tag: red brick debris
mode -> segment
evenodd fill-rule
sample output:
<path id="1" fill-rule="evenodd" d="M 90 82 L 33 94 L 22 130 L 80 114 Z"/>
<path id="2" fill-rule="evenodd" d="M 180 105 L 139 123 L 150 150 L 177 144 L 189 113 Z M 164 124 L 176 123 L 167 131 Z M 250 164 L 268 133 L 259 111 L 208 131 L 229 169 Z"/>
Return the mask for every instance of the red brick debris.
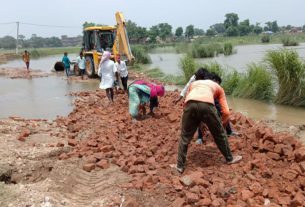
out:
<path id="1" fill-rule="evenodd" d="M 71 157 L 83 157 L 85 161 L 83 167 L 87 172 L 97 168 L 108 168 L 110 163 L 120 166 L 121 170 L 133 176 L 132 182 L 121 187 L 151 191 L 162 192 L 168 200 L 172 202 L 172 206 L 262 206 L 268 203 L 272 206 L 305 206 L 305 147 L 294 137 L 285 132 L 277 133 L 261 123 L 257 123 L 239 113 L 232 113 L 231 118 L 233 128 L 241 134 L 237 137 L 230 137 L 229 141 L 233 154 L 239 154 L 243 156 L 243 161 L 237 164 L 229 165 L 224 164 L 224 160 L 209 134 L 206 144 L 196 145 L 193 141 L 190 145 L 188 153 L 187 168 L 183 175 L 178 174 L 168 166 L 176 161 L 182 111 L 182 105 L 173 105 L 172 101 L 178 96 L 178 92 L 169 92 L 160 99 L 160 108 L 154 117 L 150 117 L 140 121 L 134 122 L 129 118 L 127 96 L 121 93 L 117 96 L 113 105 L 108 106 L 104 92 L 98 91 L 95 92 L 80 92 L 75 94 L 78 98 L 75 102 L 75 110 L 67 117 L 57 118 L 57 124 L 67 126 L 69 132 L 68 137 L 68 144 L 74 147 L 72 151 L 59 157 L 59 159 L 67 159 Z"/>

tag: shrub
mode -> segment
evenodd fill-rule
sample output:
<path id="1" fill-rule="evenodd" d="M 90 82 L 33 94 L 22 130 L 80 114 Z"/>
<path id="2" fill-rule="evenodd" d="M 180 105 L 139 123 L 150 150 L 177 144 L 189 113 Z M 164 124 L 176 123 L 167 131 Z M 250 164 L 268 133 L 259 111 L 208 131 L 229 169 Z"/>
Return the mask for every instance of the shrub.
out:
<path id="1" fill-rule="evenodd" d="M 38 51 L 34 49 L 34 50 L 29 51 L 31 56 L 31 58 L 39 58 L 41 55 Z"/>
<path id="2" fill-rule="evenodd" d="M 262 36 L 261 41 L 263 43 L 269 43 L 270 41 L 270 36 L 266 34 Z"/>
<path id="3" fill-rule="evenodd" d="M 231 95 L 240 82 L 241 80 L 241 76 L 235 69 L 234 71 L 229 73 L 222 77 L 223 81 L 222 85 L 227 95 Z"/>
<path id="4" fill-rule="evenodd" d="M 213 62 L 209 63 L 203 64 L 203 67 L 207 69 L 209 72 L 213 72 L 217 74 L 221 77 L 223 78 L 225 74 L 225 72 L 221 65 L 219 63 L 215 62 Z"/>
<path id="5" fill-rule="evenodd" d="M 292 50 L 283 49 L 279 51 L 269 51 L 266 56 L 266 61 L 270 70 L 276 75 L 278 83 L 278 89 L 275 100 L 276 103 L 291 105 L 300 106 L 305 106 L 305 64 L 300 58 L 297 52 Z"/>
<path id="6" fill-rule="evenodd" d="M 282 37 L 281 42 L 282 40 L 283 46 L 297 46 L 298 44 L 298 43 L 295 38 L 293 38 L 287 35 L 287 36 Z"/>
<path id="7" fill-rule="evenodd" d="M 246 98 L 250 98 L 260 100 L 271 100 L 273 97 L 273 90 L 272 77 L 270 73 L 261 65 L 256 64 L 252 64 L 248 66 L 248 70 L 241 78 L 238 85 L 237 86 L 234 90 L 233 92 L 233 96 Z"/>
<path id="8" fill-rule="evenodd" d="M 227 55 L 231 55 L 233 52 L 233 45 L 230 43 L 225 43 L 224 45 L 224 49 L 223 52 L 224 50 L 224 55 L 229 56 Z"/>
<path id="9" fill-rule="evenodd" d="M 151 60 L 148 54 L 148 50 L 146 48 L 139 46 L 132 46 L 131 48 L 133 56 L 134 54 L 135 59 L 135 63 L 138 63 L 147 64 L 151 63 Z"/>
<path id="10" fill-rule="evenodd" d="M 224 50 L 221 44 L 215 43 L 206 44 L 194 43 L 192 46 L 191 51 L 192 57 L 195 58 L 201 58 L 214 57 L 214 56 L 224 52 Z"/>
<path id="11" fill-rule="evenodd" d="M 189 55 L 187 55 L 183 57 L 180 60 L 180 67 L 182 71 L 185 81 L 185 82 L 189 82 L 187 81 L 194 75 L 196 66 L 195 60 Z"/>

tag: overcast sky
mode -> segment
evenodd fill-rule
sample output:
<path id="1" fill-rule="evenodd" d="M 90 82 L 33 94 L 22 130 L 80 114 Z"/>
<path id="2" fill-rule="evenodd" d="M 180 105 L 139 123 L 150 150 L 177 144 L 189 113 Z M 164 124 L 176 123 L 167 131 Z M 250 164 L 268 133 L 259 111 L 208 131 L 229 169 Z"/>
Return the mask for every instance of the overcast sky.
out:
<path id="1" fill-rule="evenodd" d="M 3 25 L 2 23 L 19 21 L 26 23 L 49 25 L 70 26 L 69 28 L 56 28 L 42 27 L 20 24 L 20 33 L 28 37 L 35 33 L 39 36 L 47 37 L 50 36 L 60 36 L 64 34 L 71 36 L 75 36 L 81 34 L 82 25 L 85 21 L 111 25 L 115 25 L 115 19 L 114 15 L 116 11 L 122 11 L 126 19 L 129 19 L 141 26 L 150 27 L 153 25 L 164 22 L 169 23 L 174 29 L 181 25 L 184 29 L 189 23 L 205 30 L 211 25 L 218 22 L 224 22 L 224 14 L 233 12 L 238 14 L 240 20 L 249 19 L 251 23 L 259 22 L 264 23 L 267 21 L 277 20 L 279 25 L 293 25 L 300 26 L 305 24 L 305 0 L 203 0 L 190 0 L 186 1 L 176 0 L 107 0 L 24 0 L 0 0 L 1 4 L 0 20 L 0 36 L 11 35 L 16 37 L 16 24 L 11 24 Z"/>

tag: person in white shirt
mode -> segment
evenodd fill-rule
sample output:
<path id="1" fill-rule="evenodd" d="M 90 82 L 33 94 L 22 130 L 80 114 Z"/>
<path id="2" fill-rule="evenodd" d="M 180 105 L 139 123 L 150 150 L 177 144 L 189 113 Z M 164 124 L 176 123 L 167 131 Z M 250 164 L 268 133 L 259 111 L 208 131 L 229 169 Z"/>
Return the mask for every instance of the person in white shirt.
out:
<path id="1" fill-rule="evenodd" d="M 127 88 L 128 76 L 128 72 L 127 67 L 125 61 L 121 61 L 121 59 L 119 55 L 118 55 L 116 59 L 116 63 L 115 63 L 117 70 L 120 75 L 121 80 L 124 90 L 125 94 L 127 92 Z"/>
<path id="2" fill-rule="evenodd" d="M 118 81 L 118 75 L 116 67 L 114 63 L 110 58 L 111 54 L 109 53 L 111 52 L 105 51 L 102 56 L 102 58 L 99 65 L 98 76 L 102 77 L 101 78 L 100 89 L 106 89 L 106 94 L 110 102 L 113 102 L 114 94 L 113 90 L 115 79 L 116 76 L 116 81 Z"/>
<path id="3" fill-rule="evenodd" d="M 81 78 L 83 81 L 84 72 L 85 74 L 86 62 L 85 57 L 84 57 L 82 52 L 80 52 L 79 57 L 78 56 L 76 61 L 79 69 L 80 70 Z"/>

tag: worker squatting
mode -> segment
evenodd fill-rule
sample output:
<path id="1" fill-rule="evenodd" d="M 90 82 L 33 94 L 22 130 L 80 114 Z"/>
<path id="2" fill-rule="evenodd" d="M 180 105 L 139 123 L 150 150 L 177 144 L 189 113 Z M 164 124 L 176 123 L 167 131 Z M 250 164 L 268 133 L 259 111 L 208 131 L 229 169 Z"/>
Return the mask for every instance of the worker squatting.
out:
<path id="1" fill-rule="evenodd" d="M 197 143 L 201 144 L 203 140 L 201 129 L 201 125 L 205 124 L 210 131 L 218 148 L 224 157 L 227 164 L 231 164 L 239 162 L 243 157 L 239 155 L 233 156 L 230 149 L 227 136 L 234 135 L 231 129 L 229 118 L 230 113 L 223 88 L 220 86 L 221 82 L 221 78 L 216 73 L 212 73 L 201 67 L 191 78 L 182 91 L 179 98 L 174 101 L 175 105 L 184 98 L 184 108 L 182 118 L 181 133 L 178 150 L 177 163 L 170 166 L 175 169 L 180 173 L 185 171 L 188 146 L 198 128 L 198 138 Z M 128 92 L 129 102 L 129 113 L 134 120 L 138 119 L 142 114 L 146 115 L 146 107 L 149 103 L 149 114 L 154 115 L 154 108 L 158 107 L 158 97 L 164 96 L 165 92 L 164 86 L 150 83 L 143 80 L 136 80 L 127 87 L 128 73 L 126 65 L 118 56 L 115 64 L 110 58 L 111 54 L 108 52 L 104 52 L 99 67 L 98 75 L 101 77 L 100 89 L 105 89 L 109 102 L 113 102 L 114 94 L 113 89 L 118 83 L 120 74 L 121 80 L 124 87 L 124 91 Z"/>

